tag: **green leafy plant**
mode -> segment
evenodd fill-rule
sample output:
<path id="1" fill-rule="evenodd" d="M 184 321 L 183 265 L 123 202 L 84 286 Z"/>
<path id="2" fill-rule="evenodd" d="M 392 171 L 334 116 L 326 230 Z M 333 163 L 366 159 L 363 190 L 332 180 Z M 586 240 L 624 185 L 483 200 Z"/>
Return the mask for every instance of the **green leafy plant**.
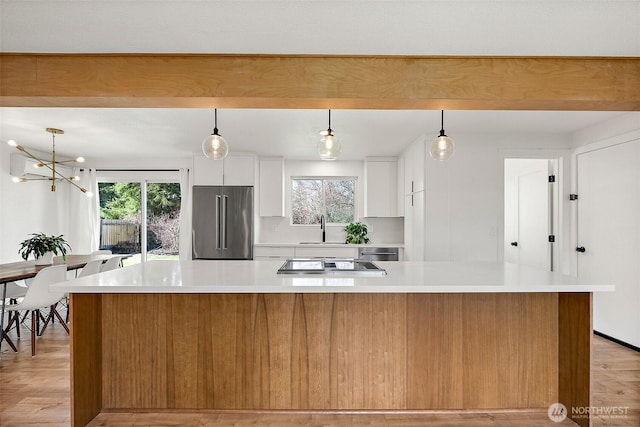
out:
<path id="1" fill-rule="evenodd" d="M 367 243 L 371 240 L 367 237 L 367 232 L 368 232 L 366 224 L 358 222 L 351 223 L 345 226 L 345 230 L 347 234 L 345 243 L 358 244 Z"/>
<path id="2" fill-rule="evenodd" d="M 72 249 L 62 235 L 56 236 L 43 233 L 32 233 L 30 238 L 23 241 L 18 252 L 24 260 L 27 260 L 32 253 L 36 258 L 40 257 L 46 253 L 51 252 L 56 255 L 62 255 L 63 259 L 66 259 L 66 253 Z"/>

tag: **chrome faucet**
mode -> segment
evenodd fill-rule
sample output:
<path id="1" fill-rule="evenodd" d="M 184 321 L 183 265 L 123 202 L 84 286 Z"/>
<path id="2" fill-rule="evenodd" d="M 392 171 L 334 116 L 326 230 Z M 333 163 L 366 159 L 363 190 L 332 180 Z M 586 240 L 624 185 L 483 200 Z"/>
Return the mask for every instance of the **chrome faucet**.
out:
<path id="1" fill-rule="evenodd" d="M 320 220 L 320 225 L 322 232 L 322 241 L 324 244 L 326 237 L 326 223 L 325 216 L 323 215 L 321 215 Z"/>

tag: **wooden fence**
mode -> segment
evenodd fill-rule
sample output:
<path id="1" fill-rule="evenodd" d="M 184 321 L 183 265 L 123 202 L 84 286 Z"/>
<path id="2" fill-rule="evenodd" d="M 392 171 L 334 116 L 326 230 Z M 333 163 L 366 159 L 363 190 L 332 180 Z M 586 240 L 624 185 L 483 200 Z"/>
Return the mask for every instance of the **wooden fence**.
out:
<path id="1" fill-rule="evenodd" d="M 141 227 L 139 223 L 128 220 L 115 220 L 101 219 L 100 249 L 113 249 L 117 248 L 121 251 L 125 249 L 136 249 L 139 251 L 141 244 L 140 234 Z"/>

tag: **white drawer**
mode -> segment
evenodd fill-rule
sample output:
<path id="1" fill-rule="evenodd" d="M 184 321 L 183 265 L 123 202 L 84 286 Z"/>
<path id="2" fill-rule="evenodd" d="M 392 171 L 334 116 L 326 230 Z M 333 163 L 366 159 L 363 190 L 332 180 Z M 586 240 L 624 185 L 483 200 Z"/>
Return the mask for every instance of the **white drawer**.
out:
<path id="1" fill-rule="evenodd" d="M 293 257 L 289 256 L 285 256 L 285 257 L 274 255 L 270 255 L 272 256 L 254 256 L 253 259 L 255 261 L 285 261 Z"/>
<path id="2" fill-rule="evenodd" d="M 307 247 L 301 248 L 295 248 L 295 258 L 316 258 L 320 257 L 349 258 L 357 258 L 357 248 L 347 247 Z"/>
<path id="3" fill-rule="evenodd" d="M 261 257 L 289 258 L 294 257 L 294 247 L 268 246 L 254 246 L 254 259 Z"/>

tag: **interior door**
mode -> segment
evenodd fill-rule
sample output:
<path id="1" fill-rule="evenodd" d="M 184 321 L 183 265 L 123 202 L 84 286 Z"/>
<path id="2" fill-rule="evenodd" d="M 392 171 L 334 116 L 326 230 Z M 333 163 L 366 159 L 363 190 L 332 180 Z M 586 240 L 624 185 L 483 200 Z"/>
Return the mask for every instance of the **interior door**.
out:
<path id="1" fill-rule="evenodd" d="M 585 252 L 577 252 L 578 276 L 592 282 L 616 285 L 616 292 L 595 293 L 593 299 L 594 329 L 605 334 L 640 347 L 640 261 L 640 162 L 640 140 L 630 142 L 584 153 L 577 155 L 578 189 L 578 215 L 577 246 Z"/>
<path id="2" fill-rule="evenodd" d="M 553 192 L 549 182 L 550 168 L 550 159 L 505 159 L 505 261 L 519 263 L 551 271 L 552 247 L 549 241 L 549 235 L 553 234 L 552 229 L 553 207 L 551 203 Z"/>
<path id="3" fill-rule="evenodd" d="M 519 263 L 543 269 L 550 269 L 550 258 L 548 238 L 549 234 L 549 194 L 548 173 L 546 169 L 520 175 L 518 182 L 518 209 Z"/>

